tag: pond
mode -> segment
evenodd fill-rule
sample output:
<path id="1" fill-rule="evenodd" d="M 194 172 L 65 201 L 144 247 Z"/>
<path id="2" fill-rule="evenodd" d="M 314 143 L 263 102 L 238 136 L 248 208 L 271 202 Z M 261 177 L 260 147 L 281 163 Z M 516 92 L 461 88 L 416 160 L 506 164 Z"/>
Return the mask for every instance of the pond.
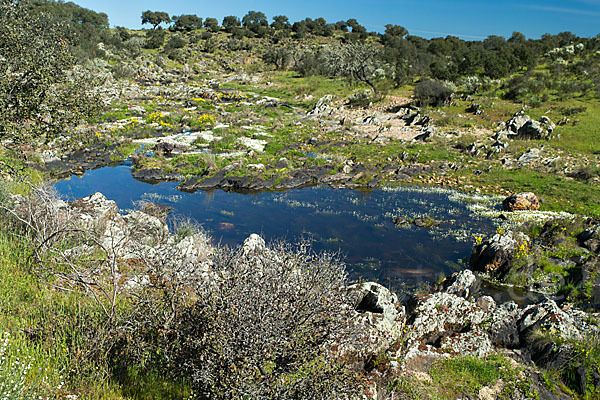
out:
<path id="1" fill-rule="evenodd" d="M 312 187 L 279 192 L 265 192 L 257 194 L 228 193 L 223 191 L 187 193 L 176 190 L 177 183 L 167 182 L 154 185 L 138 181 L 131 176 L 130 165 L 126 163 L 115 167 L 107 167 L 88 172 L 82 177 L 75 177 L 55 183 L 56 190 L 68 199 L 76 199 L 98 192 L 115 201 L 121 209 L 134 209 L 136 201 L 143 200 L 164 204 L 174 208 L 170 218 L 192 218 L 211 234 L 215 242 L 233 246 L 238 245 L 251 233 L 258 233 L 268 241 L 282 239 L 293 242 L 303 238 L 310 238 L 316 251 L 328 250 L 338 252 L 347 265 L 351 279 L 362 278 L 379 282 L 398 289 L 404 286 L 413 287 L 423 280 L 432 280 L 465 267 L 464 260 L 469 257 L 473 243 L 473 234 L 488 234 L 495 229 L 493 222 L 474 213 L 459 193 L 447 190 L 415 187 L 396 189 L 381 189 L 365 192 L 348 189 L 335 189 L 325 186 Z"/>

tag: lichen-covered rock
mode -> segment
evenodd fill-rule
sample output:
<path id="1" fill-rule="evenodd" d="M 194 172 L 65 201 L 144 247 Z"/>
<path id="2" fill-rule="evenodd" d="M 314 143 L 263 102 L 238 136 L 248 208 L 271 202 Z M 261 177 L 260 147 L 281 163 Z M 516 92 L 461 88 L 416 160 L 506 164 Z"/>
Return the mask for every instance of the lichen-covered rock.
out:
<path id="1" fill-rule="evenodd" d="M 585 248 L 591 251 L 596 253 L 600 253 L 600 224 L 587 221 L 588 226 L 577 238 L 580 245 Z"/>
<path id="2" fill-rule="evenodd" d="M 544 139 L 548 139 L 553 132 L 556 126 L 549 118 L 545 116 L 541 117 L 539 121 L 532 120 L 527 114 L 526 116 L 523 109 L 517 113 L 509 120 L 505 123 L 506 133 L 506 137 L 514 139 L 532 139 L 537 140 Z"/>
<path id="3" fill-rule="evenodd" d="M 509 231 L 508 233 L 502 235 L 498 233 L 478 246 L 474 247 L 470 260 L 470 268 L 475 271 L 485 272 L 497 277 L 503 277 L 510 270 L 515 253 L 522 246 L 527 246 L 531 242 L 528 236 L 522 233 Z"/>
<path id="4" fill-rule="evenodd" d="M 247 257 L 254 255 L 257 255 L 264 252 L 266 249 L 266 244 L 263 238 L 256 234 L 252 234 L 247 238 L 246 238 L 242 246 L 241 251 L 244 256 Z"/>
<path id="5" fill-rule="evenodd" d="M 549 300 L 545 302 L 527 307 L 523 312 L 517 323 L 521 346 L 526 348 L 529 352 L 533 361 L 537 364 L 550 369 L 561 369 L 571 361 L 573 353 L 573 346 L 569 340 L 581 340 L 584 336 L 597 335 L 599 331 L 597 326 L 589 324 L 587 314 L 579 310 L 568 308 L 561 309 L 554 301 Z M 560 339 L 559 342 L 546 339 L 546 335 Z"/>
<path id="6" fill-rule="evenodd" d="M 503 348 L 518 348 L 520 343 L 517 322 L 522 312 L 516 303 L 512 302 L 507 302 L 495 308 L 492 314 L 492 318 L 487 330 L 490 336 L 491 341 L 495 346 Z"/>
<path id="7" fill-rule="evenodd" d="M 369 282 L 349 286 L 349 291 L 355 295 L 355 313 L 354 323 L 361 338 L 358 346 L 353 346 L 350 350 L 355 356 L 366 357 L 377 354 L 389 348 L 400 336 L 406 320 L 406 315 L 404 307 L 400 305 L 398 298 L 395 294 L 383 286 L 373 282 Z"/>
<path id="8" fill-rule="evenodd" d="M 109 221 L 114 219 L 119 214 L 119 209 L 115 201 L 109 200 L 102 194 L 97 192 L 89 196 L 74 201 L 69 204 L 70 208 L 79 216 L 79 220 L 85 228 L 90 228 L 93 226 L 105 226 Z"/>
<path id="9" fill-rule="evenodd" d="M 539 210 L 540 205 L 539 200 L 535 194 L 531 192 L 524 192 L 522 193 L 514 194 L 508 197 L 503 201 L 502 205 L 504 211 L 532 210 Z"/>
<path id="10" fill-rule="evenodd" d="M 477 304 L 455 295 L 447 293 L 437 293 L 417 298 L 417 304 L 412 313 L 414 319 L 411 325 L 407 327 L 407 332 L 404 336 L 406 347 L 398 351 L 395 358 L 404 359 L 407 366 L 418 367 L 432 359 L 447 357 L 454 355 L 465 355 L 484 356 L 492 351 L 492 345 L 489 335 L 482 326 L 484 322 L 490 318 L 490 311 L 485 310 Z"/>
<path id="11" fill-rule="evenodd" d="M 477 293 L 480 288 L 480 281 L 471 270 L 466 270 L 455 273 L 442 282 L 443 291 L 447 293 L 453 294 L 461 297 L 468 298 Z"/>

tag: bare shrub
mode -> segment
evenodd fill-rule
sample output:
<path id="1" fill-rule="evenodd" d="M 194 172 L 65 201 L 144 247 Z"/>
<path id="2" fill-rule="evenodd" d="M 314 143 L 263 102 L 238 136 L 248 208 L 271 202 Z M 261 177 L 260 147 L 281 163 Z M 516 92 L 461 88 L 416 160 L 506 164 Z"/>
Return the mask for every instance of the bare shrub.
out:
<path id="1" fill-rule="evenodd" d="M 335 355 L 338 348 L 343 346 L 349 335 L 350 300 L 344 286 L 346 276 L 343 265 L 330 255 L 314 255 L 305 243 L 296 248 L 282 244 L 266 247 L 260 238 L 252 236 L 240 250 L 220 249 L 212 259 L 210 280 L 198 280 L 175 274 L 164 264 L 155 264 L 151 282 L 140 295 L 136 311 L 131 319 L 134 333 L 132 345 L 141 357 L 157 363 L 176 376 L 188 378 L 200 395 L 210 398 L 287 399 L 328 399 L 354 396 L 359 388 L 356 377 Z"/>

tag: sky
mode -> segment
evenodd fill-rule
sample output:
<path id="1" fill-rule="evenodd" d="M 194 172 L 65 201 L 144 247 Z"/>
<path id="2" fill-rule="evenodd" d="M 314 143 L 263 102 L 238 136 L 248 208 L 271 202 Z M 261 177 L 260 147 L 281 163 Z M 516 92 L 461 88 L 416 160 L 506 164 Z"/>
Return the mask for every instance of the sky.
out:
<path id="1" fill-rule="evenodd" d="M 405 26 L 411 34 L 427 38 L 452 35 L 467 39 L 481 39 L 491 35 L 510 37 L 515 30 L 531 38 L 538 38 L 545 33 L 553 34 L 568 31 L 583 37 L 594 37 L 600 33 L 600 0 L 572 0 L 568 1 L 548 0 L 497 1 L 435 0 L 306 0 L 302 1 L 266 0 L 245 1 L 239 0 L 200 1 L 184 0 L 71 0 L 80 6 L 108 14 L 111 26 L 123 26 L 134 29 L 141 28 L 141 14 L 143 10 L 164 11 L 171 15 L 194 14 L 204 18 L 215 17 L 221 22 L 224 16 L 235 15 L 241 18 L 250 10 L 261 11 L 270 19 L 276 15 L 286 15 L 293 22 L 307 17 L 314 18 L 322 17 L 331 22 L 355 18 L 370 31 L 384 32 L 386 23 Z"/>

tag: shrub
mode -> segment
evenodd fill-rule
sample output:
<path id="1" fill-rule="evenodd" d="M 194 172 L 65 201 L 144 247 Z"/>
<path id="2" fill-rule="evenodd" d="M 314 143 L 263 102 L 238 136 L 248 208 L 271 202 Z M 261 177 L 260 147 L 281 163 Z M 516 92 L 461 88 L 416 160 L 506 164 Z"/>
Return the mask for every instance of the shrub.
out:
<path id="1" fill-rule="evenodd" d="M 166 35 L 166 31 L 158 29 L 160 30 L 150 30 L 146 32 L 146 37 L 145 48 L 150 49 L 156 49 L 161 47 L 164 43 Z"/>
<path id="2" fill-rule="evenodd" d="M 264 54 L 262 58 L 264 62 L 270 64 L 274 65 L 277 70 L 281 70 L 286 69 L 290 61 L 292 56 L 292 52 L 288 48 L 284 47 L 277 47 L 273 46 L 267 50 Z"/>
<path id="3" fill-rule="evenodd" d="M 352 94 L 348 98 L 348 104 L 352 106 L 361 107 L 365 107 L 375 100 L 374 94 L 372 90 L 363 90 Z"/>
<path id="4" fill-rule="evenodd" d="M 185 39 L 180 36 L 180 35 L 176 34 L 171 37 L 167 43 L 165 47 L 165 51 L 166 50 L 180 49 L 185 47 L 187 43 Z"/>
<path id="5" fill-rule="evenodd" d="M 451 101 L 453 97 L 454 91 L 439 81 L 427 79 L 420 81 L 415 87 L 414 94 L 415 98 L 419 105 L 426 106 L 441 106 L 448 105 Z"/>
<path id="6" fill-rule="evenodd" d="M 199 279 L 170 270 L 159 263 L 153 266 L 152 281 L 141 296 L 131 321 L 135 333 L 131 345 L 137 354 L 175 376 L 189 378 L 196 393 L 209 398 L 245 398 L 249 399 L 292 398 L 337 398 L 354 393 L 359 387 L 353 374 L 333 355 L 332 348 L 342 344 L 347 335 L 350 298 L 344 288 L 345 276 L 344 267 L 329 255 L 314 255 L 304 243 L 296 249 L 282 244 L 266 247 L 260 238 L 254 236 L 239 250 L 220 249 L 212 261 L 208 280 Z"/>

